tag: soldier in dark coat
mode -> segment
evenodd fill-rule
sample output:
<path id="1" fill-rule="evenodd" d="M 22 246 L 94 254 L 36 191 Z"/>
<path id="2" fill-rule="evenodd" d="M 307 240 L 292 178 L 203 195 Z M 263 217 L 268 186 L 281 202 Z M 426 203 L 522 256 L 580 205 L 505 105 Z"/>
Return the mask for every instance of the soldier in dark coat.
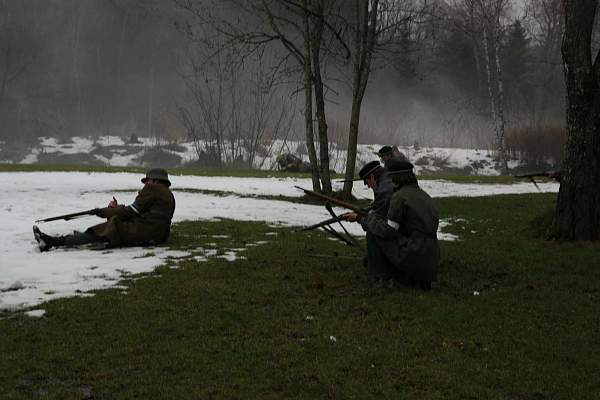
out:
<path id="1" fill-rule="evenodd" d="M 70 235 L 55 237 L 42 233 L 36 225 L 33 229 L 35 238 L 41 251 L 46 251 L 53 247 L 66 246 L 74 246 L 92 243 L 107 243 L 113 246 L 124 246 L 147 245 L 162 243 L 168 239 L 171 221 L 175 208 L 175 199 L 169 188 L 171 184 L 166 171 L 158 168 L 148 170 L 142 181 L 144 187 L 139 192 L 133 203 L 129 206 L 119 205 L 114 197 L 107 207 L 94 210 L 94 214 L 102 218 L 107 218 L 106 222 L 90 227 L 84 232 L 75 232 Z"/>
<path id="2" fill-rule="evenodd" d="M 374 196 L 374 201 L 368 206 L 368 211 L 372 210 L 380 215 L 385 216 L 387 213 L 389 207 L 389 203 L 393 193 L 394 185 L 391 178 L 386 169 L 382 167 L 378 161 L 371 161 L 361 168 L 359 172 L 359 176 L 366 186 L 373 190 Z"/>
<path id="3" fill-rule="evenodd" d="M 387 145 L 382 147 L 379 151 L 375 153 L 379 156 L 381 160 L 387 168 L 389 160 L 395 160 L 404 162 L 408 162 L 408 158 L 396 147 L 398 146 L 391 146 Z"/>
<path id="4" fill-rule="evenodd" d="M 425 290 L 431 289 L 431 282 L 437 280 L 437 272 L 440 256 L 440 252 L 437 237 L 437 230 L 439 222 L 439 213 L 430 196 L 419 187 L 410 163 L 397 160 L 388 163 L 389 172 L 395 185 L 394 192 L 391 198 L 388 213 L 384 216 L 371 212 L 364 218 L 355 217 L 367 230 L 368 281 L 371 287 L 381 287 L 390 286 L 395 281 L 418 285 Z"/>

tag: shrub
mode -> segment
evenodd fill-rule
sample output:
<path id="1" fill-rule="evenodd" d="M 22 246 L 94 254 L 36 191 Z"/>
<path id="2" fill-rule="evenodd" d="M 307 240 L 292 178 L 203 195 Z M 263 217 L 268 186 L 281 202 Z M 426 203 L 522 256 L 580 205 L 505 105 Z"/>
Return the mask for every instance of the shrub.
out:
<path id="1" fill-rule="evenodd" d="M 61 137 L 57 139 L 57 144 L 62 145 L 66 145 L 74 143 L 72 137 Z"/>
<path id="2" fill-rule="evenodd" d="M 539 126 L 537 127 L 527 127 L 508 130 L 506 136 L 506 143 L 508 155 L 513 158 L 524 161 L 531 166 L 556 168 L 560 164 L 562 156 L 562 150 L 565 139 L 565 132 L 564 128 L 556 126 Z"/>
<path id="3" fill-rule="evenodd" d="M 201 151 L 196 160 L 186 163 L 184 166 L 194 168 L 192 167 L 205 168 L 217 168 L 221 166 L 220 158 L 216 150 L 210 148 L 205 151 Z"/>
<path id="4" fill-rule="evenodd" d="M 433 166 L 438 168 L 440 169 L 444 169 L 448 168 L 449 164 L 448 159 L 449 161 L 450 156 L 433 156 L 432 158 L 432 162 Z"/>
<path id="5" fill-rule="evenodd" d="M 112 151 L 107 147 L 105 147 L 97 143 L 95 145 L 90 152 L 90 154 L 102 156 L 108 159 L 110 159 L 113 155 Z"/>
<path id="6" fill-rule="evenodd" d="M 0 161 L 8 161 L 12 162 L 17 163 L 24 159 L 31 151 L 31 146 L 25 143 L 17 142 L 13 142 L 0 145 Z"/>
<path id="7" fill-rule="evenodd" d="M 105 163 L 97 159 L 93 154 L 87 153 L 64 154 L 58 153 L 42 153 L 38 155 L 38 164 L 68 164 L 85 165 L 104 166 Z"/>
<path id="8" fill-rule="evenodd" d="M 306 145 L 303 143 L 299 143 L 296 148 L 295 153 L 300 155 L 304 155 L 308 154 L 308 151 Z"/>
<path id="9" fill-rule="evenodd" d="M 430 162 L 428 157 L 427 156 L 423 156 L 419 158 L 414 162 L 414 165 L 421 166 L 428 166 Z"/>
<path id="10" fill-rule="evenodd" d="M 174 143 L 171 143 L 160 146 L 164 149 L 167 150 L 174 152 L 177 152 L 182 153 L 187 151 L 187 148 L 184 146 Z"/>
<path id="11" fill-rule="evenodd" d="M 134 159 L 134 162 L 144 166 L 176 167 L 180 165 L 182 158 L 178 155 L 165 150 L 160 147 L 152 147 L 145 150 L 142 155 Z"/>

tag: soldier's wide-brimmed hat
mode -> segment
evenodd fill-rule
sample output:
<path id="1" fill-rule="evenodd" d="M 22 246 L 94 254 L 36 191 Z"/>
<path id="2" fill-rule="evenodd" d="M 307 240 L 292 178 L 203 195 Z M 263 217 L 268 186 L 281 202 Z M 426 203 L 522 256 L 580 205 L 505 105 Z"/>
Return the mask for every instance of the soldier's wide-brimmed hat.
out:
<path id="1" fill-rule="evenodd" d="M 145 183 L 147 179 L 151 179 L 158 180 L 164 182 L 168 187 L 172 184 L 169 180 L 167 171 L 161 168 L 152 168 L 154 169 L 150 169 L 146 172 L 146 176 L 140 182 Z"/>
<path id="2" fill-rule="evenodd" d="M 381 168 L 382 168 L 379 162 L 380 161 L 371 161 L 365 165 L 360 169 L 359 174 L 360 180 L 364 180 L 363 181 L 376 171 Z"/>
<path id="3" fill-rule="evenodd" d="M 391 154 L 393 153 L 393 149 L 391 146 L 385 145 L 387 146 L 384 146 L 378 151 L 374 153 L 381 157 L 385 155 Z"/>

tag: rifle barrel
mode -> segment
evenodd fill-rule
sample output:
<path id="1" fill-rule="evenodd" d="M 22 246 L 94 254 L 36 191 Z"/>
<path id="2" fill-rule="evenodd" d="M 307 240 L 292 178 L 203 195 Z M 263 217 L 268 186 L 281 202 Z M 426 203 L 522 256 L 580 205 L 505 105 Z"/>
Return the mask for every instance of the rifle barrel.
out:
<path id="1" fill-rule="evenodd" d="M 548 172 L 535 172 L 537 173 L 532 173 L 524 174 L 514 175 L 514 178 L 526 178 L 543 177 L 547 177 L 552 173 Z"/>
<path id="2" fill-rule="evenodd" d="M 344 208 L 351 210 L 360 215 L 365 215 L 365 212 L 359 208 L 351 204 L 323 194 L 297 186 L 295 187 L 303 191 L 307 194 L 338 206 Z"/>
<path id="3" fill-rule="evenodd" d="M 87 215 L 93 215 L 95 211 L 95 209 L 92 209 L 84 211 L 68 214 L 38 220 L 34 221 L 37 223 L 42 222 L 49 222 L 57 220 L 69 220 L 81 217 Z"/>
<path id="4" fill-rule="evenodd" d="M 332 224 L 341 220 L 340 218 L 336 217 L 334 218 L 330 218 L 309 226 L 307 226 L 301 229 L 301 231 L 306 231 L 316 229 L 321 227 L 324 226 Z"/>

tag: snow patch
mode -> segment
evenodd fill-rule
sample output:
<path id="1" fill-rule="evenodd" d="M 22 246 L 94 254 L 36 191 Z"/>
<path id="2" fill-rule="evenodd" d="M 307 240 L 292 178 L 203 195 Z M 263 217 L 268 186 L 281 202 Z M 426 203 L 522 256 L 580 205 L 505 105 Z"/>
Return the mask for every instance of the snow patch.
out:
<path id="1" fill-rule="evenodd" d="M 40 254 L 31 230 L 35 219 L 59 215 L 106 205 L 117 190 L 130 192 L 116 195 L 121 203 L 130 205 L 141 186 L 141 175 L 126 173 L 7 172 L 1 174 L 0 197 L 3 203 L 0 213 L 0 303 L 0 309 L 17 309 L 30 307 L 52 299 L 71 296 L 89 296 L 91 291 L 115 286 L 124 276 L 150 272 L 170 259 L 192 257 L 198 261 L 217 256 L 218 249 L 201 249 L 207 245 L 196 239 L 198 248 L 187 252 L 171 251 L 163 247 L 137 247 L 113 249 L 102 251 L 87 249 L 56 249 Z M 273 226 L 306 226 L 331 217 L 321 205 L 296 204 L 284 201 L 241 197 L 250 194 L 271 194 L 302 195 L 293 186 L 297 184 L 310 188 L 310 179 L 203 177 L 172 175 L 173 188 L 190 187 L 228 191 L 236 194 L 224 197 L 218 197 L 200 193 L 176 192 L 177 206 L 173 221 L 229 219 L 244 221 L 263 221 Z M 478 196 L 502 193 L 518 193 L 537 192 L 536 188 L 528 183 L 508 185 L 456 184 L 445 181 L 422 181 L 421 185 L 434 197 L 449 196 Z M 102 220 L 91 216 L 70 221 L 58 221 L 39 225 L 42 231 L 51 235 L 65 234 L 75 230 L 82 231 Z M 541 182 L 540 187 L 543 191 L 556 192 L 559 184 Z M 354 235 L 365 235 L 358 224 L 348 224 L 347 229 Z M 456 236 L 440 231 L 437 236 L 442 240 L 456 240 Z M 371 192 L 363 188 L 356 191 L 368 198 L 372 198 Z M 268 241 L 262 240 L 245 246 L 266 245 Z M 452 221 L 442 220 L 440 224 L 441 230 Z M 226 252 L 226 259 L 233 259 L 233 255 Z"/>
<path id="2" fill-rule="evenodd" d="M 61 155 L 92 154 L 95 159 L 110 166 L 140 166 L 136 161 L 146 150 L 159 146 L 164 150 L 180 157 L 183 164 L 197 160 L 196 148 L 193 142 L 185 142 L 177 143 L 177 150 L 167 148 L 168 142 L 156 138 L 138 137 L 139 143 L 130 143 L 117 136 L 101 136 L 97 138 L 85 137 L 72 137 L 68 143 L 51 137 L 40 137 L 40 146 L 31 149 L 31 153 L 25 156 L 21 163 L 29 164 L 38 162 L 38 156 L 43 153 Z M 500 166 L 495 159 L 494 152 L 487 150 L 432 147 L 398 146 L 399 150 L 413 163 L 417 174 L 450 170 L 461 172 L 467 175 L 500 175 Z M 255 157 L 254 168 L 265 170 L 277 169 L 276 157 L 281 153 L 304 146 L 304 142 L 276 140 L 271 143 L 272 154 Z M 357 146 L 357 170 L 363 165 L 378 158 L 374 153 L 383 146 L 379 144 L 362 144 Z M 346 151 L 334 143 L 330 143 L 330 168 L 339 173 L 344 171 L 346 163 Z M 509 160 L 509 168 L 519 167 L 522 163 L 517 160 Z M 200 141 L 198 150 L 207 150 L 207 144 Z M 294 154 L 307 162 L 308 154 Z M 247 157 L 245 149 L 240 148 L 242 157 Z M 103 151 L 93 152 L 101 147 Z M 110 156 L 106 156 L 106 151 L 110 151 Z"/>
<path id="3" fill-rule="evenodd" d="M 30 317 L 33 317 L 38 318 L 44 316 L 46 313 L 47 312 L 43 309 L 38 309 L 36 310 L 32 310 L 24 312 L 24 314 Z"/>

